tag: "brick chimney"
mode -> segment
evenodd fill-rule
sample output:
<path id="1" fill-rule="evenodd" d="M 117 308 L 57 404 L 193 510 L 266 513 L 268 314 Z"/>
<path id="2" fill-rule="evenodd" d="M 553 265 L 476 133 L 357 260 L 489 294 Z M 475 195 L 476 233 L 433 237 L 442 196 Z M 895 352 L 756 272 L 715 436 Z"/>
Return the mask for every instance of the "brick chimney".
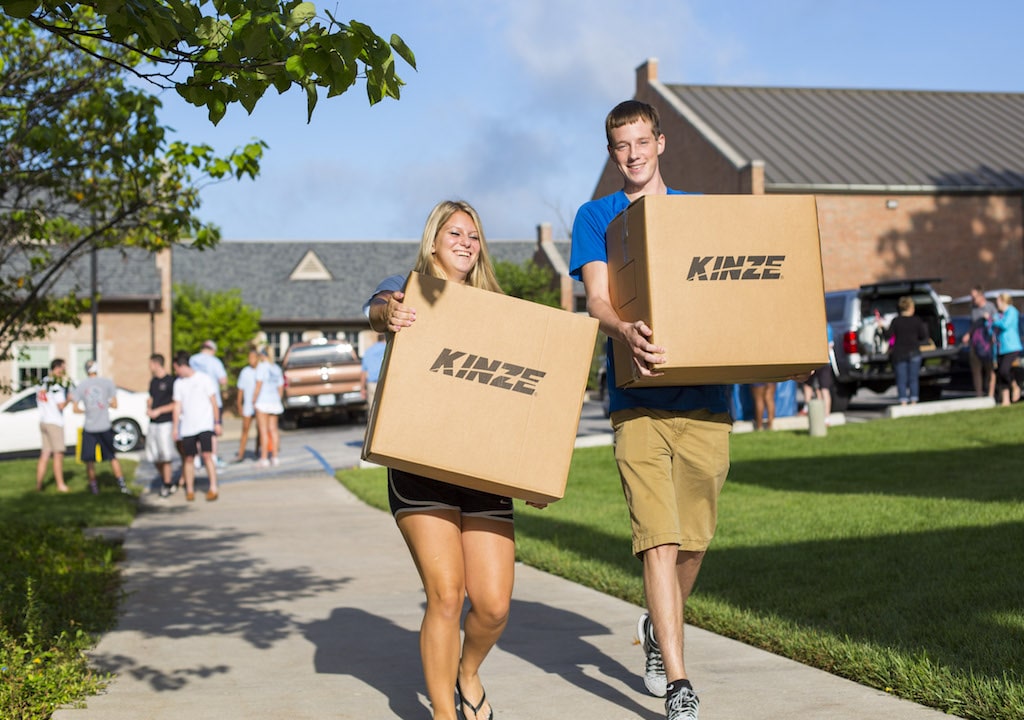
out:
<path id="1" fill-rule="evenodd" d="M 636 91 L 637 98 L 642 94 L 642 90 L 645 90 L 651 81 L 657 81 L 658 77 L 657 70 L 658 66 L 658 62 L 657 58 L 648 58 L 642 65 L 637 68 L 636 73 L 637 86 Z"/>

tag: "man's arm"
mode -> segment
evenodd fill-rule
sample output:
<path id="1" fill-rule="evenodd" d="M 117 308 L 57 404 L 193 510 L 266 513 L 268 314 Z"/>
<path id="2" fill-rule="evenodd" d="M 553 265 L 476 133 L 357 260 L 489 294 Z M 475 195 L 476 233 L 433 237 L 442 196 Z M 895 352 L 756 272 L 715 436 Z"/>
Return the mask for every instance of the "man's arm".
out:
<path id="1" fill-rule="evenodd" d="M 612 305 L 610 298 L 607 262 L 593 261 L 582 266 L 581 273 L 586 293 L 588 313 L 599 321 L 601 331 L 606 335 L 627 345 L 631 350 L 634 364 L 642 375 L 650 376 L 659 375 L 651 367 L 666 362 L 665 349 L 650 342 L 654 331 L 642 320 L 631 323 L 621 320 Z"/>
<path id="2" fill-rule="evenodd" d="M 222 425 L 218 406 L 216 393 L 211 393 L 209 397 L 212 406 L 215 423 L 214 431 L 215 435 L 220 435 L 222 431 Z"/>
<path id="3" fill-rule="evenodd" d="M 172 420 L 173 438 L 178 441 L 179 438 L 179 422 L 181 411 L 181 402 L 177 400 L 173 401 L 172 414 Z"/>

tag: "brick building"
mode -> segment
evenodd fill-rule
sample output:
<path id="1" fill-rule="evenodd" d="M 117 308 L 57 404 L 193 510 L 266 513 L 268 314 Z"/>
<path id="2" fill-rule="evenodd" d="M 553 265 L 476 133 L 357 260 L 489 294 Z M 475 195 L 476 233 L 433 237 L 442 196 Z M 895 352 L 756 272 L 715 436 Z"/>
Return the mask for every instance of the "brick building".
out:
<path id="1" fill-rule="evenodd" d="M 169 355 L 171 335 L 171 254 L 169 250 L 153 253 L 133 248 L 123 250 L 107 249 L 97 252 L 96 289 L 99 295 L 96 317 L 96 356 L 100 363 L 102 376 L 113 378 L 119 386 L 132 390 L 145 390 L 149 382 L 148 358 L 154 351 Z M 34 384 L 47 374 L 51 360 L 62 357 L 67 363 L 69 377 L 76 383 L 85 379 L 84 362 L 94 356 L 92 312 L 86 312 L 80 317 L 81 323 L 78 327 L 60 325 L 45 339 L 28 341 L 15 345 L 15 360 L 0 363 L 0 374 L 13 388 L 18 389 Z M 53 289 L 54 294 L 66 294 L 74 289 L 80 297 L 89 297 L 92 285 L 91 258 L 88 254 L 70 263 Z M 0 390 L 0 401 L 8 396 Z"/>
<path id="2" fill-rule="evenodd" d="M 976 282 L 991 287 L 1024 287 L 1024 94 L 734 87 L 667 84 L 658 80 L 656 60 L 650 59 L 637 69 L 636 98 L 658 108 L 667 142 L 661 165 L 668 186 L 696 192 L 754 194 L 790 193 L 813 194 L 817 198 L 826 291 L 847 288 L 874 281 L 911 277 L 943 277 L 939 291 L 961 296 Z M 595 199 L 621 188 L 621 177 L 607 163 L 594 194 Z"/>

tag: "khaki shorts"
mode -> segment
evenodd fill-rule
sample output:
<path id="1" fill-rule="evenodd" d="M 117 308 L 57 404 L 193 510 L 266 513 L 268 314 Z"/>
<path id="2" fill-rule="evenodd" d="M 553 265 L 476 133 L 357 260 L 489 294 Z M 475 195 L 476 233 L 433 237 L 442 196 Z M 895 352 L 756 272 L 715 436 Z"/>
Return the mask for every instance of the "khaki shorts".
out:
<path id="1" fill-rule="evenodd" d="M 710 544 L 716 530 L 718 498 L 729 470 L 729 437 L 732 427 L 729 415 L 712 413 L 706 410 L 688 411 L 666 411 L 636 408 L 612 413 L 611 420 L 615 433 L 615 455 L 631 519 L 634 555 L 640 556 L 644 551 L 662 545 L 673 544 L 686 551 L 705 551 Z"/>
<path id="2" fill-rule="evenodd" d="M 40 423 L 41 439 L 41 449 L 55 454 L 64 454 L 66 448 L 64 438 L 64 428 L 58 425 L 46 423 Z"/>

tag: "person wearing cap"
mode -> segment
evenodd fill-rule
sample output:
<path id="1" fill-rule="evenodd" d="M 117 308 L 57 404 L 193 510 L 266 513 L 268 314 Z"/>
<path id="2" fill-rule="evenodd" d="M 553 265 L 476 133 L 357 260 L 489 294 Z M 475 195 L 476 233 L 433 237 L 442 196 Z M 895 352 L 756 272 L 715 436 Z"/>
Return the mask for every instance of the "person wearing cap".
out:
<path id="1" fill-rule="evenodd" d="M 84 364 L 87 378 L 69 392 L 69 396 L 76 412 L 85 413 L 81 450 L 82 459 L 85 463 L 90 490 L 94 495 L 99 493 L 95 469 L 96 460 L 109 461 L 121 492 L 126 494 L 130 493 L 123 476 L 121 465 L 115 454 L 113 430 L 109 410 L 117 407 L 116 387 L 113 381 L 108 378 L 99 377 L 100 367 L 96 360 L 89 360 Z"/>
<path id="2" fill-rule="evenodd" d="M 194 370 L 203 373 L 213 379 L 217 389 L 216 396 L 218 414 L 220 418 L 222 410 L 222 395 L 227 386 L 227 374 L 224 364 L 216 355 L 218 347 L 213 339 L 207 339 L 203 343 L 199 352 L 189 357 L 188 364 Z M 219 467 L 225 465 L 218 459 L 216 435 L 213 441 L 212 455 L 214 463 Z"/>

